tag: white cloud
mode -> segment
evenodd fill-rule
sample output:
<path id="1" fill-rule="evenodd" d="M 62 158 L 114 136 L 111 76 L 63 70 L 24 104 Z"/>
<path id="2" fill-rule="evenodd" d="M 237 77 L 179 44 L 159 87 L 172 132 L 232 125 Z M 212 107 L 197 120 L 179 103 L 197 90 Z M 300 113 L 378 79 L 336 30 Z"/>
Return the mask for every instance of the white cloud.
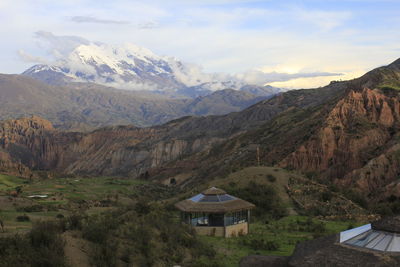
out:
<path id="1" fill-rule="evenodd" d="M 328 31 L 333 29 L 344 24 L 348 20 L 352 17 L 352 13 L 348 11 L 331 11 L 319 10 L 299 8 L 295 8 L 293 11 L 296 16 L 300 19 L 317 26 L 319 28 L 324 31 Z"/>
<path id="2" fill-rule="evenodd" d="M 343 75 L 339 75 L 311 77 L 301 77 L 296 79 L 288 80 L 289 81 L 273 82 L 269 84 L 275 87 L 289 89 L 311 88 L 315 88 L 329 84 L 332 81 L 343 81 L 353 79 L 353 78 L 362 76 L 368 70 L 362 69 L 364 70 L 359 70 L 353 71 Z"/>
<path id="3" fill-rule="evenodd" d="M 76 36 L 57 36 L 50 32 L 44 31 L 37 31 L 34 35 L 36 39 L 40 42 L 41 46 L 47 50 L 50 54 L 56 58 L 61 58 L 68 55 L 72 51 L 78 46 L 83 44 L 87 45 L 91 43 L 84 38 Z"/>
<path id="4" fill-rule="evenodd" d="M 0 72 L 22 72 L 27 65 L 25 61 L 16 61 L 17 50 L 21 49 L 27 54 L 45 58 L 44 50 L 34 47 L 35 40 L 31 35 L 40 29 L 66 36 L 76 35 L 106 43 L 118 43 L 131 42 L 148 48 L 161 55 L 173 55 L 187 62 L 193 62 L 203 66 L 206 72 L 243 73 L 250 69 L 258 69 L 265 72 L 302 73 L 328 72 L 349 74 L 361 69 L 367 70 L 390 62 L 399 57 L 398 46 L 400 39 L 396 23 L 389 23 L 397 18 L 395 10 L 366 10 L 363 5 L 351 9 L 341 3 L 346 1 L 331 1 L 331 6 L 324 6 L 326 1 L 291 1 L 279 4 L 279 1 L 257 1 L 225 0 L 210 1 L 180 0 L 165 1 L 157 0 L 141 1 L 123 0 L 107 1 L 79 0 L 58 0 L 18 1 L 0 0 L 0 16 L 5 27 L 0 27 L 0 34 L 6 42 L 0 42 Z M 122 24 L 74 23 L 67 19 L 73 16 L 84 16 L 113 21 L 128 21 L 132 24 Z M 74 46 L 69 39 L 67 47 L 48 52 L 55 55 L 64 53 Z M 48 41 L 43 37 L 41 43 L 42 47 L 49 49 Z M 287 69 L 273 69 L 277 66 L 283 66 Z M 383 2 L 396 4 L 396 1 L 378 1 Z M 289 69 L 293 66 L 297 67 L 294 71 Z M 317 2 L 319 5 L 308 5 Z M 321 83 L 326 82 L 321 78 Z"/>
<path id="5" fill-rule="evenodd" d="M 50 62 L 48 60 L 44 58 L 39 56 L 35 56 L 31 55 L 23 50 L 18 50 L 18 56 L 25 62 L 38 64 L 36 63 L 47 64 Z"/>
<path id="6" fill-rule="evenodd" d="M 156 28 L 160 26 L 157 22 L 153 21 L 148 21 L 146 22 L 140 23 L 136 26 L 140 29 L 152 29 Z"/>
<path id="7" fill-rule="evenodd" d="M 72 21 L 78 23 L 90 23 L 107 24 L 130 24 L 130 22 L 129 21 L 117 20 L 103 19 L 90 16 L 74 16 L 69 19 Z"/>

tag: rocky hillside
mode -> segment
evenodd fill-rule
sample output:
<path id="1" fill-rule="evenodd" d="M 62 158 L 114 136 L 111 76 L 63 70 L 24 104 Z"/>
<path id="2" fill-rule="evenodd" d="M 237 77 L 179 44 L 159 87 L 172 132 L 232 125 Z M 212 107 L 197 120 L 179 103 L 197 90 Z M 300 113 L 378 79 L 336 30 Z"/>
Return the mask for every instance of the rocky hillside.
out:
<path id="1" fill-rule="evenodd" d="M 224 177 L 231 172 L 244 167 L 258 164 L 279 166 L 300 171 L 312 177 L 347 188 L 356 188 L 365 195 L 375 200 L 399 196 L 398 175 L 400 171 L 399 143 L 400 95 L 397 89 L 400 70 L 400 59 L 390 65 L 371 71 L 360 78 L 345 82 L 338 82 L 319 89 L 291 91 L 260 102 L 242 111 L 221 116 L 187 117 L 175 120 L 163 125 L 149 128 L 138 128 L 131 126 L 108 127 L 85 133 L 71 133 L 54 130 L 49 123 L 35 117 L 27 120 L 3 121 L 0 134 L 5 161 L 3 165 L 22 164 L 25 168 L 43 170 L 55 170 L 59 172 L 92 175 L 123 175 L 164 180 L 179 176 L 179 184 L 183 186 L 218 177 Z"/>
<path id="2" fill-rule="evenodd" d="M 28 119 L 12 120 L 4 121 L 1 125 L 1 141 L 4 153 L 10 156 L 13 163 L 17 162 L 32 170 L 51 170 L 66 173 L 72 173 L 92 175 L 127 175 L 135 177 L 151 172 L 169 162 L 175 162 L 201 152 L 208 152 L 217 144 L 237 135 L 259 127 L 281 112 L 294 107 L 316 106 L 319 102 L 330 98 L 343 89 L 337 87 L 320 90 L 312 90 L 294 91 L 275 98 L 257 103 L 244 111 L 220 116 L 194 117 L 184 117 L 160 126 L 148 128 L 139 128 L 132 126 L 119 126 L 102 128 L 89 133 L 67 132 L 55 130 L 48 121 L 35 117 Z M 199 101 L 192 108 L 201 106 Z M 204 97 L 204 101 L 211 101 L 209 97 Z M 220 92 L 215 92 L 219 97 L 223 98 Z M 29 125 L 43 125 L 40 127 L 33 127 Z"/>
<path id="3" fill-rule="evenodd" d="M 324 100 L 333 97 L 340 88 L 326 88 L 319 93 L 315 90 L 294 91 L 278 97 L 257 103 L 244 111 L 220 116 L 192 117 L 184 117 L 160 126 L 148 128 L 139 128 L 132 126 L 120 126 L 102 128 L 92 132 L 84 133 L 59 131 L 47 126 L 52 124 L 48 121 L 35 117 L 29 119 L 9 120 L 2 123 L 0 135 L 4 153 L 10 156 L 13 162 L 18 162 L 31 169 L 38 170 L 55 170 L 59 172 L 95 175 L 127 175 L 136 177 L 144 174 L 148 171 L 162 167 L 165 163 L 175 161 L 205 151 L 209 151 L 214 145 L 246 131 L 259 127 L 279 113 L 294 106 L 302 107 L 315 105 Z M 191 107 L 201 107 L 201 100 Z M 219 98 L 223 98 L 222 92 L 215 92 Z M 203 97 L 204 101 L 213 101 L 208 97 Z M 29 125 L 42 125 L 42 127 L 32 127 Z M 31 121 L 27 125 L 25 121 Z"/>
<path id="4" fill-rule="evenodd" d="M 260 164 L 275 165 L 299 171 L 345 188 L 355 188 L 364 195 L 377 200 L 392 197 L 399 197 L 400 189 L 398 177 L 400 173 L 399 140 L 399 106 L 400 96 L 398 91 L 400 68 L 400 59 L 388 66 L 376 69 L 357 79 L 351 81 L 335 83 L 323 88 L 313 90 L 288 92 L 241 112 L 239 116 L 259 114 L 257 108 L 277 104 L 277 108 L 270 112 L 271 117 L 258 125 L 253 124 L 251 128 L 239 135 L 214 147 L 208 154 L 193 155 L 180 163 L 182 167 L 177 170 L 173 164 L 158 171 L 158 177 L 169 176 L 185 173 L 190 177 L 184 184 L 191 183 L 200 179 L 210 179 L 217 176 L 223 176 L 236 169 L 257 164 L 257 147 L 259 148 Z M 197 164 L 197 170 L 193 171 L 193 164 Z"/>
<path id="5" fill-rule="evenodd" d="M 88 130 L 104 126 L 132 124 L 138 126 L 149 126 L 164 123 L 170 120 L 189 115 L 219 115 L 241 110 L 267 97 L 234 90 L 221 90 L 206 96 L 191 99 L 187 98 L 173 99 L 156 94 L 145 92 L 138 92 L 119 90 L 94 84 L 71 84 L 63 86 L 52 86 L 22 75 L 0 75 L 0 119 L 7 119 L 35 115 L 45 118 L 52 122 L 56 128 L 67 130 Z"/>

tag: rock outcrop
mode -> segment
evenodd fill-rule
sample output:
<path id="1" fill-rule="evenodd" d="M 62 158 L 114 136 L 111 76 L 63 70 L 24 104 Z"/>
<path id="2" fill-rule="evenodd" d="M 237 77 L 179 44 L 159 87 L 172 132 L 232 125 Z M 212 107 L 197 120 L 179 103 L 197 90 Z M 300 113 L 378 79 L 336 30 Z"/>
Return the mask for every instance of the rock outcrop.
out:
<path id="1" fill-rule="evenodd" d="M 400 117 L 400 99 L 398 95 L 392 96 L 386 96 L 382 91 L 365 88 L 359 91 L 350 91 L 345 98 L 338 101 L 325 120 L 324 124 L 317 133 L 301 145 L 292 153 L 280 162 L 280 166 L 291 167 L 306 172 L 317 172 L 330 179 L 335 180 L 339 184 L 348 186 L 355 184 L 364 192 L 369 193 L 380 187 L 394 181 L 397 177 L 399 162 L 393 156 L 400 147 L 393 145 Z"/>
<path id="2" fill-rule="evenodd" d="M 50 170 L 70 174 L 74 173 L 92 175 L 127 175 L 135 177 L 143 173 L 148 169 L 161 166 L 163 163 L 175 160 L 188 154 L 196 153 L 208 148 L 214 143 L 222 139 L 210 136 L 194 137 L 186 132 L 181 138 L 177 135 L 169 136 L 176 126 L 173 122 L 162 127 L 146 128 L 140 128 L 129 126 L 107 127 L 88 133 L 63 132 L 54 129 L 49 121 L 35 117 L 0 122 L 0 142 L 2 150 L 0 152 L 0 166 L 4 172 L 15 173 L 17 169 L 20 176 L 24 176 L 25 170 Z"/>

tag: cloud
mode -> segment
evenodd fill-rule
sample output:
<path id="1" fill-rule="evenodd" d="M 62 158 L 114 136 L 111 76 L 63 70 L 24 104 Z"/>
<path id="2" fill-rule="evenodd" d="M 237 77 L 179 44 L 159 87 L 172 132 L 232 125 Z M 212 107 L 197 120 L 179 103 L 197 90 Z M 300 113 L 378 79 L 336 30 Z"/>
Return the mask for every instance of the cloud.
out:
<path id="1" fill-rule="evenodd" d="M 149 21 L 144 23 L 140 23 L 136 26 L 140 29 L 151 29 L 158 28 L 159 26 L 159 24 L 153 21 Z"/>
<path id="2" fill-rule="evenodd" d="M 325 76 L 338 76 L 342 75 L 341 73 L 319 72 L 301 73 L 303 72 L 297 73 L 292 73 L 270 72 L 264 72 L 256 70 L 251 70 L 253 71 L 249 71 L 235 75 L 238 79 L 242 80 L 250 84 L 263 85 L 268 83 L 277 82 L 282 82 L 300 78 L 322 77 Z"/>
<path id="3" fill-rule="evenodd" d="M 355 77 L 359 77 L 365 74 L 366 70 L 362 69 L 360 70 L 353 71 L 339 76 L 331 76 L 311 77 L 299 78 L 287 81 L 277 82 L 273 82 L 269 84 L 269 85 L 280 88 L 284 88 L 288 90 L 292 89 L 307 88 L 316 88 L 325 85 L 329 84 L 331 81 L 336 80 L 349 80 L 354 78 Z"/>
<path id="4" fill-rule="evenodd" d="M 78 23 L 90 23 L 107 24 L 130 24 L 130 21 L 118 20 L 102 19 L 90 16 L 74 16 L 69 19 L 72 21 Z"/>
<path id="5" fill-rule="evenodd" d="M 29 65 L 24 61 L 15 59 L 16 49 L 22 49 L 31 55 L 43 57 L 68 51 L 77 44 L 64 45 L 62 39 L 56 49 L 50 47 L 50 36 L 32 39 L 32 32 L 42 29 L 65 36 L 76 35 L 106 43 L 134 43 L 152 50 L 158 55 L 173 55 L 187 62 L 192 62 L 202 65 L 206 72 L 219 72 L 234 73 L 245 72 L 249 69 L 259 69 L 267 73 L 273 72 L 294 74 L 290 70 L 274 68 L 278 65 L 291 66 L 300 66 L 295 73 L 312 73 L 316 71 L 338 73 L 354 73 L 354 70 L 362 69 L 366 70 L 390 62 L 399 57 L 398 46 L 400 39 L 397 25 L 400 2 L 396 0 L 345 0 L 341 1 L 325 0 L 284 1 L 208 0 L 201 1 L 191 0 L 151 1 L 127 0 L 103 1 L 87 0 L 62 0 L 56 1 L 46 0 L 30 1 L 0 0 L 0 16 L 7 27 L 0 27 L 0 34 L 7 42 L 0 42 L 0 72 L 21 72 Z M 71 22 L 70 17 L 76 15 L 83 15 L 101 20 L 130 21 L 129 25 L 121 25 Z M 264 75 L 251 74 L 246 79 L 253 76 L 255 80 L 265 81 Z M 332 76 L 322 76 L 318 80 L 323 83 Z M 35 41 L 41 43 L 42 49 L 34 47 Z M 306 83 L 313 78 L 302 78 Z M 272 68 L 267 70 L 263 69 L 264 65 Z"/>
<path id="6" fill-rule="evenodd" d="M 297 8 L 293 10 L 295 17 L 299 19 L 317 26 L 319 28 L 324 31 L 328 31 L 345 24 L 346 21 L 352 17 L 352 13 L 348 11 L 333 11 L 319 10 L 309 9 Z"/>
<path id="7" fill-rule="evenodd" d="M 70 53 L 77 47 L 81 45 L 87 45 L 91 42 L 81 37 L 75 36 L 57 36 L 50 32 L 42 31 L 38 31 L 33 35 L 39 42 L 40 46 L 47 50 L 47 52 L 57 59 L 67 56 Z"/>
<path id="8" fill-rule="evenodd" d="M 18 50 L 17 53 L 20 59 L 24 61 L 24 62 L 31 63 L 35 63 L 48 64 L 48 60 L 45 59 L 45 58 L 38 56 L 34 56 L 27 53 L 23 50 Z"/>

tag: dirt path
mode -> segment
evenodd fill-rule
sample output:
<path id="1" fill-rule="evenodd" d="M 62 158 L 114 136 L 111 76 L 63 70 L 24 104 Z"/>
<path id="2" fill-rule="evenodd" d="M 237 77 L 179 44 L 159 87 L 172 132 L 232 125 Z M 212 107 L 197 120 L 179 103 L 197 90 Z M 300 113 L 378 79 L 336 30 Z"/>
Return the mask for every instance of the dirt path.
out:
<path id="1" fill-rule="evenodd" d="M 80 238 L 78 233 L 69 231 L 63 234 L 63 237 L 66 243 L 64 249 L 65 255 L 67 259 L 68 264 L 72 267 L 90 267 L 88 254 L 89 248 L 89 244 L 84 239 Z"/>

